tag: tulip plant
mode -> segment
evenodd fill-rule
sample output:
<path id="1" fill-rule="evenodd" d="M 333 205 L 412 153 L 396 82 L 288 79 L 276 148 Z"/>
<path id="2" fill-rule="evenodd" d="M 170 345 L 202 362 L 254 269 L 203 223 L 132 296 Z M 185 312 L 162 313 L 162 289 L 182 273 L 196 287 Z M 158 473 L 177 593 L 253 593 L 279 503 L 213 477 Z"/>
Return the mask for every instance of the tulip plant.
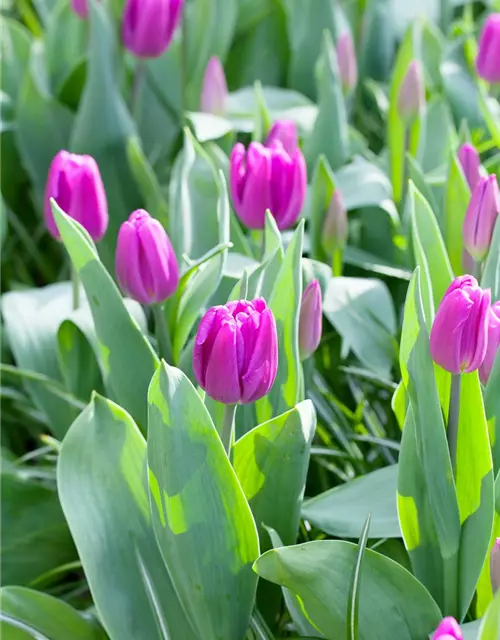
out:
<path id="1" fill-rule="evenodd" d="M 7 640 L 500 640 L 500 610 L 500 16 L 498 3 L 430 0 L 426 18 L 417 0 L 258 0 L 30 0 L 2 4 L 1 240 L 2 244 L 2 415 L 0 635 Z"/>

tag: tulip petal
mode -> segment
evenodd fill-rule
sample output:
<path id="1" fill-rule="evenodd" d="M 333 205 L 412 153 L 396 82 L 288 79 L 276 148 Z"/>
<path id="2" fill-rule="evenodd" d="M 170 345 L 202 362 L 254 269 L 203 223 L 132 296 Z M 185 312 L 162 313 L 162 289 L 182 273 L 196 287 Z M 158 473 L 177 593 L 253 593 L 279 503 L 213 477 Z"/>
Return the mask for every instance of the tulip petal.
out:
<path id="1" fill-rule="evenodd" d="M 293 170 L 291 190 L 287 209 L 282 219 L 280 229 L 285 229 L 293 225 L 300 215 L 307 191 L 307 170 L 304 155 L 297 149 L 293 158 Z"/>
<path id="2" fill-rule="evenodd" d="M 141 248 L 140 270 L 144 285 L 154 302 L 162 302 L 171 296 L 177 288 L 179 280 L 179 271 L 173 248 L 164 228 L 158 220 L 150 218 L 146 224 L 142 224 L 137 230 Z"/>
<path id="3" fill-rule="evenodd" d="M 225 321 L 220 327 L 215 338 L 206 370 L 205 381 L 205 389 L 209 396 L 216 400 L 225 404 L 233 404 L 239 402 L 241 395 L 237 364 L 237 357 L 236 336 L 237 328 L 235 322 Z"/>
<path id="4" fill-rule="evenodd" d="M 247 368 L 242 377 L 242 403 L 248 403 L 253 402 L 267 394 L 274 383 L 277 371 L 278 353 L 277 346 L 276 327 L 274 317 L 270 309 L 266 309 L 261 316 L 257 337 L 254 346 Z"/>
<path id="5" fill-rule="evenodd" d="M 150 300 L 149 296 L 144 286 L 140 273 L 140 256 L 141 250 L 138 237 L 135 228 L 129 221 L 122 224 L 118 235 L 116 255 L 116 273 L 118 281 L 125 294 L 130 296 L 142 304 L 148 304 Z"/>
<path id="6" fill-rule="evenodd" d="M 455 374 L 460 373 L 462 364 L 460 346 L 465 325 L 473 303 L 461 290 L 457 289 L 446 296 L 439 307 L 433 323 L 430 335 L 430 352 L 433 360 L 443 368 Z"/>
<path id="7" fill-rule="evenodd" d="M 217 321 L 220 310 L 224 308 L 219 306 L 211 308 L 207 311 L 200 322 L 194 345 L 193 354 L 193 371 L 198 382 L 204 389 L 206 379 L 205 375 L 207 366 L 220 323 Z"/>
<path id="8" fill-rule="evenodd" d="M 270 191 L 271 171 L 271 151 L 259 143 L 251 143 L 246 154 L 246 178 L 240 207 L 236 211 L 243 222 L 247 227 L 257 229 L 263 229 L 265 224 L 265 214 L 266 210 L 271 208 L 271 195 Z"/>

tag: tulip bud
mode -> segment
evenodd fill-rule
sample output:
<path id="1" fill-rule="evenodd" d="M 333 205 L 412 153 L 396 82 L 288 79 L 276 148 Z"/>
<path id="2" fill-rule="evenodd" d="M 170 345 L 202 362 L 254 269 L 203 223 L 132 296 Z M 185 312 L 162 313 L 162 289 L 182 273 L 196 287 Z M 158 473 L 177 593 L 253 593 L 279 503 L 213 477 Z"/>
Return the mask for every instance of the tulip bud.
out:
<path id="1" fill-rule="evenodd" d="M 451 373 L 456 374 L 477 370 L 483 362 L 486 352 L 487 345 L 488 317 L 491 295 L 489 289 L 483 291 L 473 276 L 465 275 L 455 279 L 446 291 L 437 311 L 430 333 L 430 350 L 431 356 L 436 363 Z"/>
<path id="2" fill-rule="evenodd" d="M 138 57 L 145 58 L 152 58 L 159 57 L 168 47 L 173 37 L 175 30 L 180 22 L 184 0 L 127 0 L 123 16 L 122 29 L 122 37 L 124 45 L 129 51 Z"/>
<path id="3" fill-rule="evenodd" d="M 223 67 L 218 57 L 212 56 L 209 61 L 206 68 L 203 82 L 200 107 L 202 112 L 211 113 L 217 115 L 224 115 L 226 108 L 226 101 L 228 92 L 225 74 Z"/>
<path id="4" fill-rule="evenodd" d="M 463 231 L 463 238 L 465 247 L 476 261 L 482 261 L 488 253 L 494 229 L 500 208 L 499 191 L 496 176 L 490 175 L 489 177 L 481 177 L 474 190 L 468 206 L 464 222 Z"/>
<path id="5" fill-rule="evenodd" d="M 230 188 L 235 211 L 243 223 L 251 229 L 263 229 L 265 225 L 265 210 L 270 210 L 280 230 L 293 226 L 299 216 L 305 199 L 307 187 L 307 174 L 305 161 L 301 150 L 297 147 L 293 153 L 288 153 L 279 140 L 273 140 L 269 147 L 256 142 L 250 143 L 247 152 L 241 142 L 234 145 L 230 160 Z"/>
<path id="6" fill-rule="evenodd" d="M 299 350 L 301 360 L 305 360 L 313 354 L 319 345 L 322 331 L 322 301 L 320 285 L 318 281 L 314 278 L 309 284 L 303 293 L 301 304 L 299 320 Z"/>
<path id="7" fill-rule="evenodd" d="M 341 79 L 343 90 L 346 95 L 351 93 L 355 89 L 357 82 L 357 63 L 353 40 L 349 32 L 345 32 L 338 38 L 337 49 L 337 54 L 340 77 Z"/>
<path id="8" fill-rule="evenodd" d="M 198 328 L 193 353 L 193 369 L 197 381 L 210 397 L 225 404 L 252 403 L 266 395 L 270 390 L 276 377 L 278 362 L 277 332 L 273 314 L 262 297 L 251 301 L 242 300 L 211 308 L 204 315 Z"/>
<path id="9" fill-rule="evenodd" d="M 491 551 L 490 556 L 490 575 L 491 583 L 493 594 L 497 592 L 500 587 L 500 538 L 497 537 Z"/>
<path id="10" fill-rule="evenodd" d="M 497 353 L 500 348 L 500 301 L 497 301 L 490 307 L 488 315 L 488 334 L 486 354 L 482 364 L 479 369 L 479 376 L 484 385 L 486 384 L 489 378 Z M 498 575 L 498 584 L 500 584 L 500 572 Z M 500 571 L 500 560 L 496 560 L 499 565 L 499 573 Z"/>
<path id="11" fill-rule="evenodd" d="M 71 5 L 72 9 L 80 18 L 84 19 L 88 17 L 88 0 L 71 0 Z"/>
<path id="12" fill-rule="evenodd" d="M 463 636 L 462 632 L 458 623 L 454 618 L 450 616 L 443 619 L 437 628 L 433 635 L 432 640 L 463 640 Z"/>
<path id="13" fill-rule="evenodd" d="M 179 280 L 179 270 L 175 254 L 169 238 L 165 230 L 159 221 L 151 217 L 145 210 L 139 209 L 131 214 L 128 220 L 121 225 L 118 235 L 116 255 L 116 272 L 118 281 L 123 291 L 130 297 L 143 304 L 161 303 L 168 298 L 176 291 Z"/>
<path id="14" fill-rule="evenodd" d="M 479 155 L 477 151 L 473 145 L 466 143 L 461 146 L 458 151 L 458 158 L 471 191 L 472 192 L 481 178 L 482 173 Z"/>
<path id="15" fill-rule="evenodd" d="M 321 242 L 324 250 L 328 256 L 332 256 L 335 250 L 343 248 L 347 239 L 349 230 L 347 214 L 340 191 L 337 188 L 334 192 L 324 219 Z"/>
<path id="16" fill-rule="evenodd" d="M 85 228 L 94 241 L 100 241 L 105 234 L 108 224 L 108 214 L 106 194 L 97 163 L 92 156 L 73 154 L 61 149 L 52 160 L 49 170 L 44 199 L 44 213 L 45 221 L 49 231 L 54 238 L 59 239 L 60 235 L 54 219 L 50 202 L 50 197 L 54 199 L 62 210 Z"/>
<path id="17" fill-rule="evenodd" d="M 488 16 L 483 27 L 479 41 L 479 49 L 476 63 L 476 67 L 478 75 L 489 83 L 500 83 L 500 13 L 496 13 Z"/>
<path id="18" fill-rule="evenodd" d="M 267 136 L 265 143 L 266 147 L 271 148 L 275 142 L 280 141 L 287 154 L 291 157 L 298 148 L 298 137 L 296 125 L 292 120 L 277 120 L 272 126 Z"/>
<path id="19" fill-rule="evenodd" d="M 410 63 L 400 87 L 397 102 L 398 112 L 402 120 L 408 125 L 412 123 L 418 116 L 422 110 L 425 104 L 425 93 L 421 65 L 419 61 L 414 58 Z"/>

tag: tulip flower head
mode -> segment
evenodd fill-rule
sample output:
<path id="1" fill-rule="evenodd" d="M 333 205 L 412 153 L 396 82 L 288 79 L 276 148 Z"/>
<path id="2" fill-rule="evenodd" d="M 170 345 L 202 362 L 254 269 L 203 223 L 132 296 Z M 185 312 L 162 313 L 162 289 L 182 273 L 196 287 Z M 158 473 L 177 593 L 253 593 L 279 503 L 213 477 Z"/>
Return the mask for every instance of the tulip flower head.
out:
<path id="1" fill-rule="evenodd" d="M 198 383 L 210 397 L 225 404 L 252 403 L 266 395 L 270 390 L 276 378 L 278 359 L 277 333 L 274 317 L 263 298 L 258 298 L 251 301 L 242 300 L 211 308 L 205 314 L 200 323 L 196 337 L 193 354 L 193 370 Z"/>
<path id="2" fill-rule="evenodd" d="M 414 121 L 421 112 L 425 104 L 425 94 L 423 77 L 421 65 L 419 61 L 414 58 L 410 63 L 400 87 L 397 102 L 398 112 L 402 120 L 409 126 Z"/>
<path id="3" fill-rule="evenodd" d="M 476 62 L 476 67 L 478 75 L 489 83 L 500 83 L 500 13 L 495 13 L 488 16 L 483 27 L 479 41 L 478 55 Z"/>
<path id="4" fill-rule="evenodd" d="M 480 160 L 479 154 L 473 145 L 465 143 L 458 149 L 458 158 L 469 186 L 472 193 L 473 192 L 482 175 Z"/>
<path id="5" fill-rule="evenodd" d="M 473 276 L 465 275 L 455 279 L 445 293 L 437 311 L 430 333 L 430 352 L 433 359 L 440 366 L 453 374 L 457 374 L 477 370 L 482 364 L 486 354 L 488 334 L 488 316 L 491 296 L 489 289 L 483 291 Z"/>
<path id="6" fill-rule="evenodd" d="M 80 18 L 85 19 L 88 17 L 89 8 L 88 5 L 88 0 L 71 0 L 71 5 L 73 12 L 77 14 Z"/>
<path id="7" fill-rule="evenodd" d="M 500 348 L 500 301 L 497 301 L 490 307 L 488 315 L 488 334 L 486 354 L 482 364 L 479 369 L 479 376 L 484 385 L 486 384 L 489 378 L 495 359 Z M 498 577 L 500 585 L 500 573 Z"/>
<path id="8" fill-rule="evenodd" d="M 54 238 L 59 239 L 60 235 L 53 216 L 50 200 L 53 197 L 61 209 L 85 228 L 94 241 L 101 240 L 105 233 L 108 225 L 108 211 L 105 190 L 97 163 L 92 156 L 73 154 L 61 149 L 56 155 L 50 165 L 44 200 L 44 213 L 45 221 L 49 231 Z"/>
<path id="9" fill-rule="evenodd" d="M 291 158 L 298 148 L 298 138 L 297 129 L 294 121 L 290 120 L 277 120 L 270 129 L 265 142 L 266 147 L 271 148 L 275 142 L 281 142 L 284 149 Z"/>
<path id="10" fill-rule="evenodd" d="M 210 58 L 205 71 L 203 82 L 200 107 L 202 112 L 218 115 L 224 115 L 226 108 L 226 103 L 228 91 L 227 86 L 226 79 L 223 67 L 218 57 L 214 56 Z"/>
<path id="11" fill-rule="evenodd" d="M 432 636 L 432 640 L 463 640 L 463 636 L 462 632 L 458 623 L 454 618 L 450 616 L 443 619 Z"/>
<path id="12" fill-rule="evenodd" d="M 177 260 L 169 238 L 165 230 L 159 221 L 153 218 L 144 210 L 137 210 L 131 214 L 128 220 L 121 225 L 118 235 L 116 255 L 116 273 L 118 281 L 123 291 L 130 297 L 143 304 L 148 304 L 160 303 L 173 295 L 177 288 L 179 280 L 179 272 Z"/>
<path id="13" fill-rule="evenodd" d="M 265 225 L 265 210 L 270 210 L 280 230 L 290 228 L 298 218 L 305 200 L 307 185 L 307 174 L 305 161 L 301 151 L 297 146 L 291 153 L 286 150 L 282 141 L 273 136 L 268 147 L 258 142 L 251 142 L 247 151 L 240 142 L 235 145 L 230 157 L 230 188 L 235 211 L 242 222 L 251 229 L 263 229 Z"/>
<path id="14" fill-rule="evenodd" d="M 175 31 L 180 21 L 184 0 L 127 0 L 123 16 L 122 29 L 122 37 L 124 45 L 131 53 L 141 58 L 153 58 L 158 57 L 167 49 L 171 42 Z"/>
<path id="15" fill-rule="evenodd" d="M 344 93 L 347 94 L 351 93 L 355 89 L 357 82 L 357 63 L 353 40 L 349 32 L 345 32 L 338 38 L 337 49 L 337 54 L 340 76 Z"/>
<path id="16" fill-rule="evenodd" d="M 299 350 L 301 360 L 305 360 L 313 354 L 319 345 L 322 331 L 322 301 L 320 285 L 318 281 L 314 278 L 309 284 L 304 291 L 302 298 L 299 319 Z"/>
<path id="17" fill-rule="evenodd" d="M 340 191 L 336 189 L 333 194 L 327 211 L 324 220 L 321 239 L 323 248 L 329 257 L 332 255 L 336 249 L 342 249 L 347 239 L 349 230 L 347 212 L 344 205 L 342 196 Z"/>
<path id="18" fill-rule="evenodd" d="M 464 222 L 463 231 L 463 238 L 465 247 L 475 260 L 482 261 L 487 255 L 500 208 L 499 190 L 497 180 L 495 175 L 480 178 L 472 194 L 467 210 Z"/>

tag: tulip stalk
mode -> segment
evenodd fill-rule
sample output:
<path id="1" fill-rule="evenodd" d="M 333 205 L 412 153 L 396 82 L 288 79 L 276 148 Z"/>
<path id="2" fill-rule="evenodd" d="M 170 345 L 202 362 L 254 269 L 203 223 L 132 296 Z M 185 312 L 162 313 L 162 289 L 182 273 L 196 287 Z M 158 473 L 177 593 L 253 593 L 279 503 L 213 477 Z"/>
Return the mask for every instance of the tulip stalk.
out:
<path id="1" fill-rule="evenodd" d="M 80 281 L 77 270 L 73 267 L 71 267 L 72 292 L 73 308 L 75 310 L 79 308 L 80 304 Z"/>
<path id="2" fill-rule="evenodd" d="M 452 374 L 451 379 L 451 386 L 448 417 L 448 426 L 447 430 L 448 442 L 453 473 L 456 474 L 456 460 L 458 437 L 458 430 L 460 403 L 461 383 L 461 374 Z"/>
<path id="3" fill-rule="evenodd" d="M 160 358 L 171 364 L 173 363 L 173 352 L 170 337 L 163 306 L 163 303 L 156 303 L 151 305 L 154 318 L 157 341 Z"/>
<path id="4" fill-rule="evenodd" d="M 140 100 L 145 78 L 146 68 L 144 59 L 140 58 L 136 64 L 132 88 L 131 105 L 131 112 L 137 123 L 139 121 L 140 111 Z"/>
<path id="5" fill-rule="evenodd" d="M 224 408 L 222 425 L 220 435 L 224 448 L 229 458 L 234 436 L 234 427 L 237 404 L 226 404 Z"/>

